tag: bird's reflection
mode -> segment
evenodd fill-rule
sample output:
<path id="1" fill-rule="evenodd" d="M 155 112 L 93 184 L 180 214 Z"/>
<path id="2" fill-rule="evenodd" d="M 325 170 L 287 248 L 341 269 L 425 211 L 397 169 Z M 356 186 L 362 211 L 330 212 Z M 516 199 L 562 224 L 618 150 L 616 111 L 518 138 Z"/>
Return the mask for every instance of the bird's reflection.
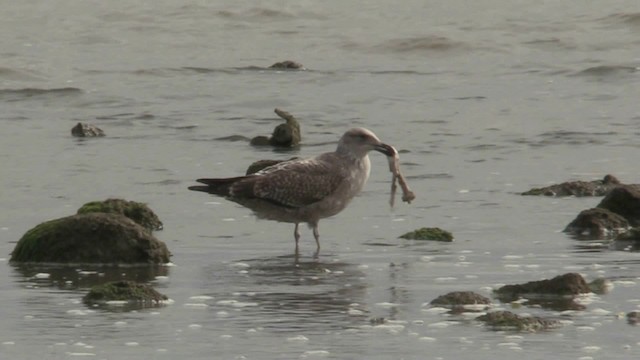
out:
<path id="1" fill-rule="evenodd" d="M 367 286 L 364 281 L 364 275 L 356 265 L 327 257 L 306 259 L 297 259 L 293 256 L 274 257 L 243 260 L 229 264 L 228 268 L 237 270 L 236 264 L 243 264 L 235 275 L 226 273 L 222 281 L 215 271 L 211 273 L 214 288 L 221 288 L 225 291 L 213 293 L 212 307 L 216 312 L 228 311 L 230 315 L 229 321 L 234 321 L 235 326 L 241 326 L 242 322 L 278 331 L 291 331 L 307 327 L 332 329 L 353 327 L 364 322 L 367 311 L 361 308 Z"/>

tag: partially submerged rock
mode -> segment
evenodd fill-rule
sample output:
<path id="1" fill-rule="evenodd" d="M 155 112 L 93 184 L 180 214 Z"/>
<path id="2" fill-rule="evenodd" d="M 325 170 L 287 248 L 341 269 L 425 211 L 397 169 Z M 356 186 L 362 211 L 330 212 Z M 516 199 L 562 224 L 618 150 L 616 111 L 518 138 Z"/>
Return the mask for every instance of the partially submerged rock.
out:
<path id="1" fill-rule="evenodd" d="M 602 180 L 586 181 L 571 181 L 540 188 L 534 188 L 521 194 L 521 195 L 552 196 L 558 197 L 571 196 L 581 197 L 590 196 L 603 196 L 607 194 L 622 183 L 613 175 L 606 175 Z"/>
<path id="2" fill-rule="evenodd" d="M 121 199 L 106 199 L 108 200 L 90 202 L 83 205 L 77 212 L 77 214 L 97 213 L 107 213 L 120 214 L 132 220 L 150 231 L 159 230 L 163 229 L 163 224 L 158 217 L 146 204 L 133 201 L 128 201 Z"/>
<path id="3" fill-rule="evenodd" d="M 625 218 L 632 227 L 640 226 L 640 185 L 621 185 L 612 190 L 596 207 L 606 209 Z"/>
<path id="4" fill-rule="evenodd" d="M 559 311 L 570 310 L 581 310 L 585 307 L 575 301 L 575 296 L 592 292 L 591 288 L 580 274 L 574 273 L 567 273 L 553 278 L 537 281 L 533 281 L 522 284 L 510 285 L 505 285 L 493 291 L 501 302 L 516 302 L 519 304 L 523 299 L 526 306 L 537 306 L 552 309 Z"/>
<path id="5" fill-rule="evenodd" d="M 537 281 L 533 281 L 522 284 L 510 285 L 503 286 L 496 290 L 495 293 L 502 296 L 514 299 L 514 300 L 521 296 L 531 294 L 561 296 L 572 296 L 585 293 L 590 293 L 591 289 L 583 277 L 577 273 L 568 273 L 554 277 L 553 279 L 548 279 Z"/>
<path id="6" fill-rule="evenodd" d="M 447 242 L 453 242 L 453 235 L 449 232 L 436 227 L 437 228 L 433 228 L 424 227 L 407 233 L 400 236 L 400 238 L 411 240 L 429 240 Z"/>
<path id="7" fill-rule="evenodd" d="M 640 185 L 619 185 L 610 191 L 595 208 L 583 211 L 565 228 L 565 232 L 589 238 L 606 238 L 626 232 L 631 227 L 640 227 Z"/>
<path id="8" fill-rule="evenodd" d="M 88 294 L 83 297 L 83 302 L 88 305 L 103 305 L 109 302 L 126 302 L 149 306 L 157 306 L 162 304 L 162 302 L 168 300 L 168 297 L 158 292 L 149 285 L 137 283 L 132 281 L 115 281 L 92 287 Z"/>
<path id="9" fill-rule="evenodd" d="M 298 120 L 289 113 L 277 108 L 273 111 L 280 117 L 285 120 L 285 124 L 280 124 L 274 128 L 271 137 L 261 136 L 257 136 L 250 140 L 250 144 L 254 146 L 294 147 L 299 146 L 301 139 L 301 135 L 300 126 Z"/>
<path id="10" fill-rule="evenodd" d="M 583 210 L 564 230 L 564 232 L 570 233 L 580 238 L 594 239 L 595 238 L 599 239 L 608 237 L 625 232 L 629 229 L 629 223 L 625 218 L 604 208 L 594 208 Z"/>
<path id="11" fill-rule="evenodd" d="M 559 327 L 560 323 L 556 320 L 532 316 L 521 316 L 508 311 L 494 311 L 478 317 L 475 319 L 483 322 L 488 326 L 495 330 L 511 330 L 533 332 L 546 330 Z"/>
<path id="12" fill-rule="evenodd" d="M 491 299 L 470 291 L 457 291 L 455 292 L 451 292 L 440 296 L 430 302 L 430 305 L 443 307 L 452 309 L 452 313 L 457 313 L 473 311 L 481 311 L 487 309 L 491 303 Z"/>
<path id="13" fill-rule="evenodd" d="M 286 60 L 281 62 L 277 62 L 268 67 L 271 69 L 292 70 L 306 70 L 302 64 L 294 61 L 288 60 Z"/>
<path id="14" fill-rule="evenodd" d="M 142 264 L 159 264 L 169 262 L 170 254 L 165 244 L 157 239 L 146 229 L 124 216 L 118 214 L 98 213 L 89 213 L 70 216 L 45 222 L 26 232 L 18 242 L 11 255 L 11 262 L 62 263 Z"/>
<path id="15" fill-rule="evenodd" d="M 638 325 L 636 324 L 640 323 L 640 311 L 634 311 L 627 313 L 626 318 L 627 318 L 627 322 L 632 325 Z"/>
<path id="16" fill-rule="evenodd" d="M 103 130 L 94 125 L 78 122 L 78 124 L 71 129 L 72 136 L 79 137 L 102 137 L 106 135 Z"/>

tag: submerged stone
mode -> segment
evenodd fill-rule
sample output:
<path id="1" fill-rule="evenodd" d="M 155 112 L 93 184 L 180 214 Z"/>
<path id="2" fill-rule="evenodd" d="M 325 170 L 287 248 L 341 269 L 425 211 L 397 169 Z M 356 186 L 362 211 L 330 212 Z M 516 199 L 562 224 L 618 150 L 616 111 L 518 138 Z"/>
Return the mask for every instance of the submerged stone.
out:
<path id="1" fill-rule="evenodd" d="M 72 136 L 77 137 L 102 137 L 106 135 L 103 130 L 94 125 L 82 123 L 79 123 L 71 129 Z"/>
<path id="2" fill-rule="evenodd" d="M 459 313 L 473 311 L 481 311 L 489 307 L 491 303 L 490 299 L 479 294 L 469 291 L 458 291 L 452 292 L 440 296 L 430 302 L 430 305 L 451 308 L 453 313 Z"/>
<path id="3" fill-rule="evenodd" d="M 447 242 L 453 242 L 453 235 L 449 232 L 436 227 L 433 228 L 424 227 L 404 234 L 399 237 L 401 238 L 411 240 L 427 240 Z"/>
<path id="4" fill-rule="evenodd" d="M 283 147 L 285 148 L 298 146 L 301 141 L 301 132 L 299 123 L 297 119 L 289 113 L 283 110 L 276 108 L 274 111 L 278 116 L 285 120 L 285 124 L 280 124 L 275 127 L 272 133 L 271 137 L 261 136 L 257 136 L 250 140 L 250 144 L 254 146 L 264 146 Z"/>
<path id="5" fill-rule="evenodd" d="M 613 175 L 606 175 L 602 180 L 586 181 L 575 181 L 562 183 L 540 188 L 534 188 L 521 194 L 522 195 L 545 196 L 553 196 L 557 197 L 574 196 L 578 197 L 593 196 L 603 196 L 607 194 L 622 183 Z"/>
<path id="6" fill-rule="evenodd" d="M 18 242 L 11 255 L 10 262 L 60 263 L 90 263 L 113 264 L 157 264 L 169 262 L 170 254 L 165 244 L 157 239 L 147 230 L 123 215 L 104 213 L 89 213 L 70 216 L 45 222 L 26 232 Z"/>
<path id="7" fill-rule="evenodd" d="M 559 327 L 560 323 L 556 320 L 548 319 L 532 316 L 521 316 L 508 311 L 494 311 L 478 317 L 475 319 L 483 322 L 488 326 L 495 330 L 511 330 L 533 332 L 551 329 Z"/>
<path id="8" fill-rule="evenodd" d="M 108 213 L 121 214 L 137 223 L 150 231 L 158 230 L 162 230 L 163 224 L 158 217 L 146 204 L 132 201 L 128 201 L 121 199 L 106 199 L 108 200 L 90 202 L 83 205 L 77 212 L 77 214 L 96 213 Z"/>
<path id="9" fill-rule="evenodd" d="M 567 225 L 563 231 L 574 235 L 579 238 L 592 239 L 600 239 L 610 237 L 624 232 L 629 229 L 629 222 L 622 216 L 603 208 L 593 208 L 591 209 L 583 210 L 572 222 Z"/>
<path id="10" fill-rule="evenodd" d="M 640 226 L 640 185 L 623 185 L 615 188 L 597 205 L 597 208 L 606 209 L 625 218 L 632 227 Z"/>
<path id="11" fill-rule="evenodd" d="M 525 305 L 530 306 L 536 306 L 560 311 L 571 310 L 583 310 L 585 306 L 575 301 L 575 296 L 579 294 L 590 293 L 592 290 L 581 275 L 576 273 L 567 273 L 553 278 L 537 281 L 533 281 L 522 284 L 512 285 L 506 285 L 494 291 L 499 300 L 503 302 L 513 302 L 517 300 L 526 299 Z"/>
<path id="12" fill-rule="evenodd" d="M 160 305 L 162 301 L 168 300 L 168 297 L 158 292 L 149 285 L 137 283 L 132 281 L 115 281 L 92 287 L 88 294 L 83 297 L 83 302 L 88 305 L 101 304 L 111 301 L 122 301 L 147 304 L 150 305 Z"/>
<path id="13" fill-rule="evenodd" d="M 277 62 L 268 67 L 271 69 L 275 69 L 292 70 L 306 70 L 302 64 L 294 61 L 288 60 L 286 60 L 281 62 Z"/>

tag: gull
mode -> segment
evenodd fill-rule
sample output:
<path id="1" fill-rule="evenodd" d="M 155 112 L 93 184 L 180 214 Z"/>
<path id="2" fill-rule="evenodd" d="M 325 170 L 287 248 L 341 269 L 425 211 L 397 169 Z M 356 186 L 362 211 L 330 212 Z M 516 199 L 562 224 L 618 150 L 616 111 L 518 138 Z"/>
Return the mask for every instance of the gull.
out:
<path id="1" fill-rule="evenodd" d="M 295 254 L 298 254 L 300 236 L 299 223 L 307 223 L 312 230 L 317 245 L 316 256 L 320 253 L 320 246 L 318 224 L 320 220 L 340 213 L 364 187 L 369 176 L 371 167 L 368 154 L 372 149 L 391 157 L 397 154 L 393 147 L 381 142 L 373 132 L 364 128 L 351 128 L 339 140 L 336 150 L 310 158 L 289 160 L 270 166 L 254 174 L 228 178 L 203 178 L 195 180 L 204 185 L 189 186 L 189 190 L 205 192 L 223 197 L 251 209 L 258 218 L 294 224 Z"/>

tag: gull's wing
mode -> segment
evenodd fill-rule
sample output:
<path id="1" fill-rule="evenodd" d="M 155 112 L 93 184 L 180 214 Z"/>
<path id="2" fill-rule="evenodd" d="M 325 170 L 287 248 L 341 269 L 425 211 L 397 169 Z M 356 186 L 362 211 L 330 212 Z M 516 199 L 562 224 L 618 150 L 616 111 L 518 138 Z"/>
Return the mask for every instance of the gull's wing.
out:
<path id="1" fill-rule="evenodd" d="M 306 160 L 294 160 L 277 164 L 253 175 L 241 178 L 232 184 L 229 190 L 230 197 L 247 198 L 257 198 L 276 203 L 288 207 L 302 207 L 318 201 L 333 193 L 346 178 L 339 161 L 327 161 L 327 154 L 324 156 Z"/>

